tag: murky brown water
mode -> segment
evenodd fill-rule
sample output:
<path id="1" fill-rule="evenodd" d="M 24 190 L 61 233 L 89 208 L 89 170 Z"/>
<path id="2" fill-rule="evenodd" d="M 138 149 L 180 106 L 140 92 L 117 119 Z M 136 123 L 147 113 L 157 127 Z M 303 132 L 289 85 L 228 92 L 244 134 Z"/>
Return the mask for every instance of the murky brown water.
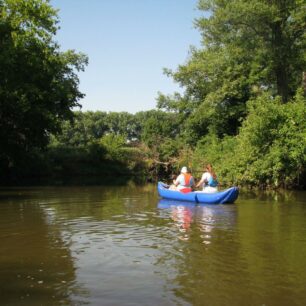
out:
<path id="1" fill-rule="evenodd" d="M 1 305 L 215 305 L 306 305 L 306 192 L 274 194 L 241 193 L 235 205 L 197 205 L 159 200 L 154 185 L 139 187 L 132 184 L 124 187 L 49 187 L 0 189 L 0 291 Z"/>

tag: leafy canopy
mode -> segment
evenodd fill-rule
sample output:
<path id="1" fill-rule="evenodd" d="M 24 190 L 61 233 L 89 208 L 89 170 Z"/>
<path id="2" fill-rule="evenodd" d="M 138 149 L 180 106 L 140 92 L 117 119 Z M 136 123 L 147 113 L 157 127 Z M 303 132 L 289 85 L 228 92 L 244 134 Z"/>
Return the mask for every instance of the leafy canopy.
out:
<path id="1" fill-rule="evenodd" d="M 33 148 L 41 148 L 47 144 L 50 133 L 58 133 L 62 119 L 72 118 L 72 108 L 81 105 L 77 102 L 84 96 L 78 89 L 79 81 L 77 72 L 82 71 L 87 63 L 87 57 L 72 50 L 61 52 L 59 46 L 54 39 L 59 22 L 56 10 L 46 0 L 0 0 L 0 7 L 0 144 L 1 148 L 0 159 L 2 164 L 13 166 L 24 153 L 28 152 Z"/>

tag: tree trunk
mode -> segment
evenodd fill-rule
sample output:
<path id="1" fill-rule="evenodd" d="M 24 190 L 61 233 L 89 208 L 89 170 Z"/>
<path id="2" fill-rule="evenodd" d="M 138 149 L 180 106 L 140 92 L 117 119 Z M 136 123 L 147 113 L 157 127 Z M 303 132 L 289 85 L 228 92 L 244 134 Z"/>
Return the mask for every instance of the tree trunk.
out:
<path id="1" fill-rule="evenodd" d="M 272 24 L 272 52 L 274 52 L 274 70 L 276 81 L 277 94 L 281 96 L 284 103 L 288 101 L 289 89 L 288 79 L 287 66 L 286 48 L 284 42 L 282 30 L 281 21 L 279 21 Z"/>

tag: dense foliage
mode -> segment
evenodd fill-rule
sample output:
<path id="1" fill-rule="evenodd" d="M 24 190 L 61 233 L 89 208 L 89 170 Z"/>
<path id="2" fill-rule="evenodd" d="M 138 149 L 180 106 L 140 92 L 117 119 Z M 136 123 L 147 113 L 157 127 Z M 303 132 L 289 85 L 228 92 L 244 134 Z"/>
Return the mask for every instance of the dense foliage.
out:
<path id="1" fill-rule="evenodd" d="M 305 83 L 303 90 L 298 89 L 303 86 L 303 72 L 305 68 L 305 39 L 306 11 L 304 1 L 285 0 L 281 1 L 265 0 L 248 1 L 242 0 L 225 1 L 221 0 L 199 0 L 199 9 L 209 13 L 195 22 L 202 35 L 202 49 L 191 49 L 191 54 L 187 63 L 178 67 L 177 71 L 165 70 L 165 72 L 186 89 L 183 95 L 177 94 L 167 96 L 160 94 L 158 108 L 177 113 L 184 118 L 181 137 L 195 149 L 190 164 L 196 170 L 200 170 L 205 162 L 212 162 L 218 171 L 221 180 L 230 183 L 270 186 L 293 186 L 305 184 L 306 147 L 305 106 Z"/>
<path id="2" fill-rule="evenodd" d="M 56 31 L 57 18 L 56 13 L 46 0 L 0 0 L 1 17 L 0 30 L 0 117 L 1 121 L 0 138 L 1 149 L 0 156 L 2 176 L 7 177 L 6 170 L 24 177 L 35 176 L 88 176 L 103 175 L 109 177 L 132 176 L 154 179 L 175 172 L 183 165 L 189 166 L 198 178 L 205 163 L 212 163 L 222 184 L 227 185 L 233 184 L 268 187 L 305 187 L 306 175 L 306 111 L 305 44 L 306 12 L 304 0 L 231 0 L 200 0 L 197 7 L 204 14 L 194 23 L 203 36 L 201 48 L 191 48 L 188 60 L 174 71 L 165 68 L 165 73 L 184 89 L 183 93 L 158 94 L 157 109 L 131 114 L 124 112 L 71 112 L 72 107 L 77 105 L 82 95 L 78 90 L 77 70 L 82 70 L 87 60 L 85 56 L 70 51 L 63 53 L 52 39 Z"/>
<path id="3" fill-rule="evenodd" d="M 198 165 L 202 162 L 210 162 L 214 164 L 223 183 L 232 184 L 246 184 L 254 186 L 269 186 L 274 187 L 285 186 L 301 186 L 305 183 L 306 141 L 306 113 L 305 100 L 300 92 L 291 101 L 286 104 L 282 104 L 280 97 L 274 98 L 266 94 L 247 103 L 248 115 L 244 121 L 238 135 L 234 137 L 225 137 L 220 140 L 214 135 L 208 135 L 201 139 L 197 144 L 194 155 L 194 164 Z"/>
<path id="4" fill-rule="evenodd" d="M 56 33 L 58 20 L 56 12 L 47 1 L 39 0 L 0 0 L 0 148 L 0 161 L 1 175 L 8 175 L 15 169 L 21 169 L 29 161 L 25 160 L 32 154 L 32 150 L 43 148 L 47 145 L 50 133 L 57 133 L 60 129 L 63 120 L 72 117 L 72 108 L 79 105 L 78 100 L 84 96 L 78 89 L 79 81 L 76 72 L 82 70 L 87 61 L 86 55 L 78 54 L 73 51 L 61 52 L 53 38 Z"/>

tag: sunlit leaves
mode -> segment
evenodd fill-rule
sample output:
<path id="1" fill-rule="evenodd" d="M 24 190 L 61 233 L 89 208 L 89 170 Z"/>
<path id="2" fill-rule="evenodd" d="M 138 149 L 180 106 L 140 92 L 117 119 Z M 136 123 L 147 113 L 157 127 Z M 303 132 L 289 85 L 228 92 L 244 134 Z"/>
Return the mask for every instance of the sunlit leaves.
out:
<path id="1" fill-rule="evenodd" d="M 87 62 L 87 57 L 83 54 L 79 54 L 74 51 L 61 52 L 59 47 L 54 38 L 58 25 L 58 18 L 56 10 L 45 0 L 5 0 L 0 2 L 0 143 L 1 147 L 0 160 L 7 167 L 13 167 L 34 148 L 44 148 L 48 142 L 50 133 L 55 133 L 60 130 L 62 120 L 72 118 L 72 108 L 81 105 L 77 102 L 84 96 L 78 89 L 79 81 L 76 71 L 83 70 Z"/>

